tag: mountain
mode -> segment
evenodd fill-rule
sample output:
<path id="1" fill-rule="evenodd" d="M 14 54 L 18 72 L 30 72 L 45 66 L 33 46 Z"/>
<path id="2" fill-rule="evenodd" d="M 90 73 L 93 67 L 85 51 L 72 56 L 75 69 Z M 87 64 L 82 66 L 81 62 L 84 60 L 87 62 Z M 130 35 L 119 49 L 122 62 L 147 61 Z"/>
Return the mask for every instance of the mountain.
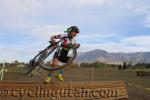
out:
<path id="1" fill-rule="evenodd" d="M 134 63 L 132 64 L 141 63 L 150 63 L 150 52 L 143 52 L 127 53 L 110 53 L 104 50 L 96 49 L 96 50 L 85 52 L 83 52 L 79 53 L 76 59 L 76 61 L 80 63 L 83 62 L 90 62 L 97 61 L 114 64 L 122 64 L 123 62 Z"/>

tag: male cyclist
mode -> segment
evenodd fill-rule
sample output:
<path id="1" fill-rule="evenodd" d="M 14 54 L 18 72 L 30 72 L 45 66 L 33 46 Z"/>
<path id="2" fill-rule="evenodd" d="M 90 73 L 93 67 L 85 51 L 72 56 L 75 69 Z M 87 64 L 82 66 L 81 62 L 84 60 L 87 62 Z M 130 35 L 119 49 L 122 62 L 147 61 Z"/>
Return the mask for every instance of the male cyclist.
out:
<path id="1" fill-rule="evenodd" d="M 76 26 L 72 26 L 68 28 L 65 32 L 67 32 L 67 34 L 62 34 L 56 35 L 51 37 L 51 40 L 52 44 L 55 44 L 56 40 L 55 42 L 55 39 L 62 39 L 63 37 L 63 42 L 61 51 L 59 53 L 57 52 L 56 51 L 53 57 L 52 64 L 50 67 L 54 67 L 58 65 L 59 61 L 65 63 L 69 62 L 67 61 L 72 57 L 67 56 L 70 49 L 75 48 L 81 47 L 80 46 L 80 44 L 77 44 L 74 38 L 79 32 L 79 28 Z M 65 72 L 62 70 L 58 70 L 55 74 L 54 76 L 61 81 L 65 81 L 64 80 L 62 76 L 62 74 Z M 52 77 L 54 71 L 49 71 L 48 75 L 45 80 L 44 82 L 47 83 L 51 81 Z M 66 38 L 64 38 L 64 37 L 68 37 Z"/>

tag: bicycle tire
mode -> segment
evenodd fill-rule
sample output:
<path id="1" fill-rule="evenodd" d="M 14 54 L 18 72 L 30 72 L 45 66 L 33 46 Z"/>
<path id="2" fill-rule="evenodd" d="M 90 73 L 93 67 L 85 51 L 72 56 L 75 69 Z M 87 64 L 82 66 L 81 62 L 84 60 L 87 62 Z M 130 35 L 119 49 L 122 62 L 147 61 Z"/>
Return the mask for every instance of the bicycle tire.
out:
<path id="1" fill-rule="evenodd" d="M 38 64 L 38 62 L 34 62 L 36 61 L 34 59 L 30 61 L 28 65 L 28 67 L 31 67 L 28 69 L 29 70 L 24 73 L 26 74 L 30 74 L 28 73 L 32 72 L 32 69 L 33 71 Z"/>
<path id="2" fill-rule="evenodd" d="M 37 54 L 33 59 L 29 61 L 29 63 L 27 67 L 31 67 L 28 69 L 29 70 L 25 72 L 25 74 L 29 74 L 30 73 L 34 70 L 36 66 L 38 66 L 38 59 L 37 58 L 42 54 L 42 52 L 44 52 L 49 46 L 42 51 Z M 35 61 L 36 59 L 37 59 L 37 61 Z"/>
<path id="3" fill-rule="evenodd" d="M 61 69 L 69 65 L 73 62 L 77 55 L 77 49 L 75 47 L 73 50 L 73 56 L 65 65 L 61 66 L 57 66 L 52 68 L 43 64 L 42 62 L 44 61 L 42 61 L 43 57 L 41 57 L 43 56 L 39 57 L 39 64 L 42 69 L 50 71 L 53 71 Z M 49 55 L 53 52 L 49 52 L 51 53 L 46 53 Z M 47 56 L 46 54 L 45 56 Z"/>

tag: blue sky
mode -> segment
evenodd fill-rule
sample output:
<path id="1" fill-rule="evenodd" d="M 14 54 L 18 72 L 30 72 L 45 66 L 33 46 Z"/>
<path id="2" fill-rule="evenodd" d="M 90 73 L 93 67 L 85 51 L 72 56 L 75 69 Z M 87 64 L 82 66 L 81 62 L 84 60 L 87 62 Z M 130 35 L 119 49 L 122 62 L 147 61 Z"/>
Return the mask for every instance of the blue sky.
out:
<path id="1" fill-rule="evenodd" d="M 79 27 L 81 31 L 79 35 L 76 37 L 77 41 L 82 44 L 78 52 L 88 51 L 96 49 L 101 49 L 105 50 L 109 52 L 145 52 L 150 51 L 150 12 L 149 14 L 150 8 L 150 0 L 56 0 L 0 0 L 0 54 L 1 54 L 0 58 L 0 62 L 4 60 L 9 61 L 18 60 L 23 61 L 27 61 L 31 59 L 37 52 L 47 46 L 50 36 L 61 33 L 68 27 L 71 25 L 75 25 Z"/>

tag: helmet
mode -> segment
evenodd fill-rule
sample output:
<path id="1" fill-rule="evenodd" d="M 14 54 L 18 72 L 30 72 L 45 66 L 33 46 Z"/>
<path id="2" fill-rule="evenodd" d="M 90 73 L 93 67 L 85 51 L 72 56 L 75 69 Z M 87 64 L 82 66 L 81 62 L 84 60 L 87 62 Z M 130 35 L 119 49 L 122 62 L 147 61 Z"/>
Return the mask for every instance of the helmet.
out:
<path id="1" fill-rule="evenodd" d="M 72 26 L 68 28 L 65 32 L 69 33 L 74 32 L 79 33 L 79 28 L 76 26 Z"/>

